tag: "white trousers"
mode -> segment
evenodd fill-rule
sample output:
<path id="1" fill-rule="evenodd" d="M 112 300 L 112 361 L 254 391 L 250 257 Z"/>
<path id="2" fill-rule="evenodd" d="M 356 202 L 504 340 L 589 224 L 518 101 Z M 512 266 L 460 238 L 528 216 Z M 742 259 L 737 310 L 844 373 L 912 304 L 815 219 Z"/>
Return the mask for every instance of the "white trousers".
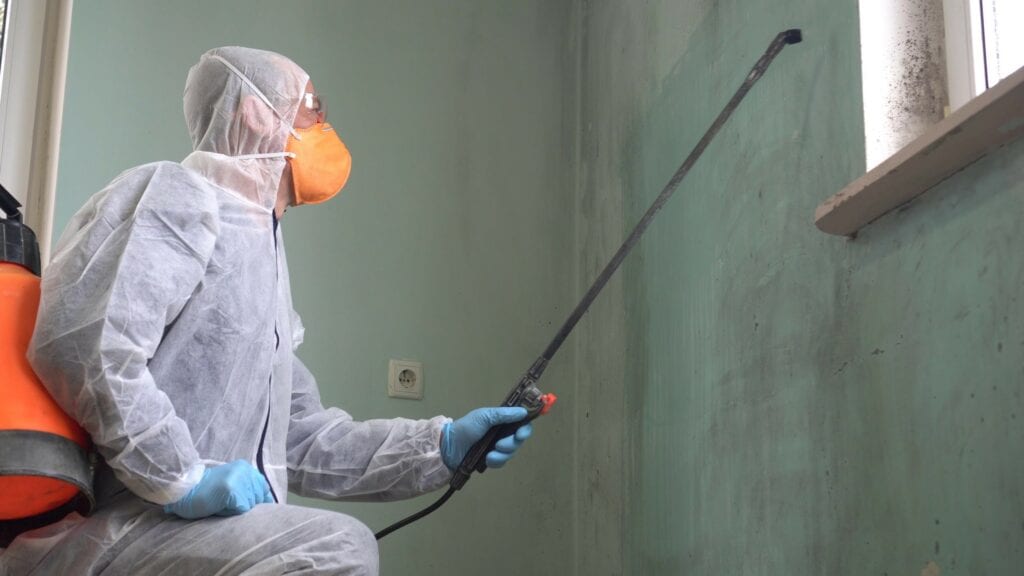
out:
<path id="1" fill-rule="evenodd" d="M 159 506 L 147 503 L 124 491 L 86 518 L 73 513 L 60 522 L 21 535 L 0 553 L 0 576 L 78 575 L 101 576 L 141 575 L 313 575 L 378 576 L 377 544 L 372 532 L 356 519 L 336 512 L 288 505 L 263 504 L 242 515 L 188 521 L 164 513 Z"/>

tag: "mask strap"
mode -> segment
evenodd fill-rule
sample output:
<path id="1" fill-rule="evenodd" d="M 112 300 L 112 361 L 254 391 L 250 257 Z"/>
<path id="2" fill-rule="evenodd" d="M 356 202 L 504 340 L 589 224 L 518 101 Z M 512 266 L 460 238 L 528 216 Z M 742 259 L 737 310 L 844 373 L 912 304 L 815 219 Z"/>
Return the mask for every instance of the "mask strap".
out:
<path id="1" fill-rule="evenodd" d="M 282 123 L 286 123 L 286 121 L 269 100 L 255 84 L 248 78 L 236 67 L 223 57 L 217 54 L 210 56 L 223 64 L 233 73 L 245 83 L 250 90 L 277 116 Z M 296 139 L 300 139 L 293 126 L 288 130 Z"/>
<path id="2" fill-rule="evenodd" d="M 280 152 L 278 153 L 265 153 L 251 154 L 234 156 L 232 157 L 239 160 L 258 159 L 267 159 L 284 157 L 289 158 L 295 158 L 297 154 L 290 152 Z"/>

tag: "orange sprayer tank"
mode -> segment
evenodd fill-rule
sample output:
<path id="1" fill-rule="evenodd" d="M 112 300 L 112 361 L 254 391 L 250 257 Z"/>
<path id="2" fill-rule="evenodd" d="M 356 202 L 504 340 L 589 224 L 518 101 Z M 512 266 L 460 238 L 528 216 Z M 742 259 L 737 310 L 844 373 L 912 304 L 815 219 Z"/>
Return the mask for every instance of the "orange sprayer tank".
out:
<path id="1" fill-rule="evenodd" d="M 25 355 L 33 332 L 40 298 L 39 257 L 34 232 L 22 224 L 17 201 L 0 185 L 0 206 L 8 217 L 0 221 L 0 392 L 2 396 L 0 403 L 0 544 L 19 532 L 55 521 L 70 511 L 88 512 L 93 504 L 91 467 L 88 455 L 89 441 L 87 434 L 53 400 L 33 371 Z"/>

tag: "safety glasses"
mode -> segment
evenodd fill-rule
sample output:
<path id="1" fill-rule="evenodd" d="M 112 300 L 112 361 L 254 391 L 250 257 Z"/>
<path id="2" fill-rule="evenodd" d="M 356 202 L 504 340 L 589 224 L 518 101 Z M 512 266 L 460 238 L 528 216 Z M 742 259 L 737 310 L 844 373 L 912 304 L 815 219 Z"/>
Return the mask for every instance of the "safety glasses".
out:
<path id="1" fill-rule="evenodd" d="M 321 123 L 325 122 L 327 115 L 327 105 L 322 95 L 310 92 L 305 92 L 300 99 L 300 111 L 311 117 L 316 116 L 316 122 Z"/>

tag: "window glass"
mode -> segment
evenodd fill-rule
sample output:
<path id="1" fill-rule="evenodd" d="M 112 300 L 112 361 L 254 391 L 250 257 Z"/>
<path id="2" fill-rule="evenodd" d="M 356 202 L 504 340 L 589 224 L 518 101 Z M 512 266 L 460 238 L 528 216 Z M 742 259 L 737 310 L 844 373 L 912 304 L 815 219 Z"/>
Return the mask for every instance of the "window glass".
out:
<path id="1" fill-rule="evenodd" d="M 1020 33 L 1024 25 L 1024 0 L 981 0 L 983 46 L 987 87 L 991 87 L 1024 65 L 1024 36 Z"/>

